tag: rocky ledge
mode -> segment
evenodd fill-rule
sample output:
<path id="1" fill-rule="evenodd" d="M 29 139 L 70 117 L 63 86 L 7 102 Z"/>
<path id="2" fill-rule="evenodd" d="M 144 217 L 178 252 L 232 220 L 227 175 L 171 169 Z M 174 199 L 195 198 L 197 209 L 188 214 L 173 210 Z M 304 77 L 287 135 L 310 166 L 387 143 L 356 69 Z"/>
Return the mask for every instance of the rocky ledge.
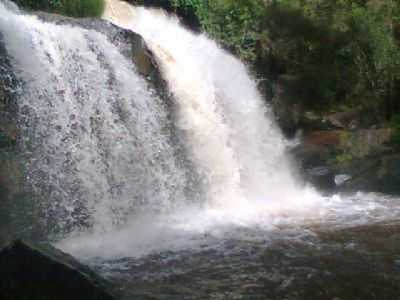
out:
<path id="1" fill-rule="evenodd" d="M 395 195 L 400 195 L 400 154 L 395 146 L 391 143 L 393 132 L 391 128 L 366 129 L 348 130 L 344 129 L 338 130 L 317 130 L 308 132 L 303 135 L 299 144 L 292 152 L 298 162 L 305 178 L 321 190 L 331 192 L 355 192 L 359 191 L 378 192 Z"/>

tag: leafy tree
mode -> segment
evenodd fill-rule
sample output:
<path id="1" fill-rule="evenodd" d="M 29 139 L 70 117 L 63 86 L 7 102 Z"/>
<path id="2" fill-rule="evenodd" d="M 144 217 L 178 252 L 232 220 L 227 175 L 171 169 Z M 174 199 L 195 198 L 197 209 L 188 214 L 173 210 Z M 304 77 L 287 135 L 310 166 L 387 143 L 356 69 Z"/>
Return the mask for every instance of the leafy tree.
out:
<path id="1" fill-rule="evenodd" d="M 294 76 L 302 88 L 298 100 L 311 107 L 328 110 L 345 103 L 347 107 L 356 106 L 371 106 L 386 119 L 390 119 L 393 114 L 400 112 L 400 105 L 397 100 L 400 94 L 400 2 L 395 0 L 212 0 L 172 0 L 173 6 L 195 11 L 204 30 L 255 67 L 259 74 L 273 79 L 281 75 Z"/>

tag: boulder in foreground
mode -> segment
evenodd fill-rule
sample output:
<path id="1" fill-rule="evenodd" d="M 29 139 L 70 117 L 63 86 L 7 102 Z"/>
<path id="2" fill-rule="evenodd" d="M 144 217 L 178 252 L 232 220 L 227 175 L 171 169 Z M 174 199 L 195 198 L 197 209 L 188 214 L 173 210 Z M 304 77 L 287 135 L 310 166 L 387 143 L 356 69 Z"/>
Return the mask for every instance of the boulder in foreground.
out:
<path id="1" fill-rule="evenodd" d="M 117 299 L 113 294 L 107 282 L 85 266 L 75 260 L 73 257 L 62 252 L 49 245 L 39 245 L 24 241 L 20 240 L 14 242 L 0 252 L 0 299 L 19 300 L 65 300 L 113 300 Z"/>

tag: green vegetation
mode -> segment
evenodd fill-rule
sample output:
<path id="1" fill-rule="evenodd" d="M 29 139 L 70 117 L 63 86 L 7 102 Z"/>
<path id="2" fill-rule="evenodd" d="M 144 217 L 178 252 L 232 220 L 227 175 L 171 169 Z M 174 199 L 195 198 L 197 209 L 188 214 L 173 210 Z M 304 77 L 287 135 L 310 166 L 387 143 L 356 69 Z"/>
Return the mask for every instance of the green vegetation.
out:
<path id="1" fill-rule="evenodd" d="M 345 162 L 350 161 L 354 158 L 353 157 L 351 154 L 345 153 L 343 153 L 336 156 L 336 162 L 341 163 Z"/>
<path id="2" fill-rule="evenodd" d="M 390 120 L 394 114 L 400 113 L 400 9 L 400 2 L 395 0 L 171 0 L 175 7 L 194 11 L 204 30 L 253 66 L 259 75 L 274 80 L 281 76 L 289 76 L 295 78 L 301 88 L 297 100 L 312 109 L 327 111 L 341 107 L 367 107 L 369 111 L 375 111 L 382 120 Z"/>
<path id="3" fill-rule="evenodd" d="M 19 5 L 28 9 L 46 11 L 60 14 L 73 17 L 97 17 L 101 16 L 104 10 L 105 4 L 104 0 L 16 0 L 15 2 Z"/>
<path id="4" fill-rule="evenodd" d="M 256 49 L 257 43 L 260 39 L 260 35 L 262 31 L 262 19 L 265 8 L 263 2 L 258 0 L 232 0 L 226 1 L 218 0 L 214 1 L 192 0 L 172 0 L 173 6 L 182 8 L 188 10 L 194 10 L 204 30 L 224 44 L 227 47 L 245 59 L 252 62 L 256 59 Z"/>

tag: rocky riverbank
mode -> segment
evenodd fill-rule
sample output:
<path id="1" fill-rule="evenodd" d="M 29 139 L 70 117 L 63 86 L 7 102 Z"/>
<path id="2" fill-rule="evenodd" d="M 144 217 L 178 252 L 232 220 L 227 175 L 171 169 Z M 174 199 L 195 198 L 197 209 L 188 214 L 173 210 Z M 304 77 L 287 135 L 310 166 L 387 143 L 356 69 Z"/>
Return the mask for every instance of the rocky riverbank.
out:
<path id="1" fill-rule="evenodd" d="M 360 108 L 355 108 L 337 112 L 321 113 L 310 111 L 300 105 L 294 104 L 292 100 L 295 95 L 294 91 L 290 89 L 290 85 L 282 85 L 279 81 L 275 87 L 276 93 L 272 99 L 272 103 L 277 121 L 286 135 L 297 140 L 298 144 L 291 151 L 299 165 L 305 180 L 310 182 L 324 192 L 353 192 L 362 191 L 379 192 L 396 195 L 400 194 L 400 157 L 399 146 L 393 141 L 397 130 L 378 120 L 373 112 Z"/>

